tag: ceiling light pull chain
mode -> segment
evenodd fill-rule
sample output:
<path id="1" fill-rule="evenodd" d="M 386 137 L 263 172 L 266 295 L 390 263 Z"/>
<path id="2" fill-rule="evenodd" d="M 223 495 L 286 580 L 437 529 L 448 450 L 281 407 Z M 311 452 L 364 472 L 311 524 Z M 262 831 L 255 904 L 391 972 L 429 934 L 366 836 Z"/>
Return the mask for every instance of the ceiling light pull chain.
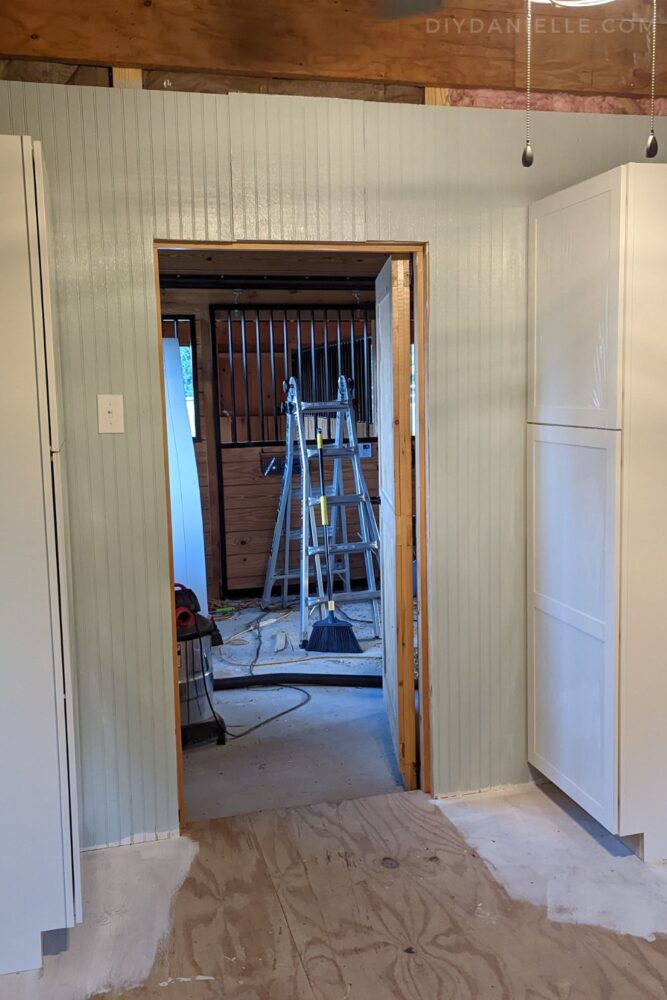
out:
<path id="1" fill-rule="evenodd" d="M 654 158 L 658 152 L 658 143 L 655 134 L 655 105 L 656 83 L 656 49 L 657 27 L 657 0 L 653 0 L 652 15 L 651 52 L 651 80 L 650 103 L 650 133 L 646 144 L 645 155 L 648 158 Z"/>
<path id="2" fill-rule="evenodd" d="M 527 5 L 526 12 L 526 97 L 525 124 L 526 131 L 525 140 L 525 144 L 521 160 L 523 167 L 530 167 L 533 163 L 534 157 L 530 141 L 531 109 L 532 77 L 532 0 L 526 0 Z M 658 1 L 654 0 L 654 5 Z"/>

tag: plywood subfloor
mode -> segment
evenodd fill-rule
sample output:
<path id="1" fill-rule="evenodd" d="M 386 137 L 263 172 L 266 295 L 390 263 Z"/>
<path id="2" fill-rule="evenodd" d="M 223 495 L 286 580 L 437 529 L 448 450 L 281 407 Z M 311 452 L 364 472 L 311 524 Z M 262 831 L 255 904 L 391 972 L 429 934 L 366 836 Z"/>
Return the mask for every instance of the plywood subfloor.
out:
<path id="1" fill-rule="evenodd" d="M 173 931 L 146 984 L 122 995 L 132 1000 L 438 1000 L 662 1000 L 667 994 L 667 938 L 651 942 L 593 927 L 550 922 L 545 907 L 513 901 L 447 818 L 421 793 L 404 793 L 232 818 L 194 825 L 188 832 L 199 844 L 199 854 L 175 901 Z"/>
<path id="2" fill-rule="evenodd" d="M 314 803 L 375 795 L 402 789 L 381 689 L 309 686 L 302 688 L 257 688 L 214 692 L 214 704 L 231 732 L 237 734 L 310 698 L 305 705 L 221 747 L 214 743 L 187 749 L 184 754 L 186 817 L 192 821 Z"/>

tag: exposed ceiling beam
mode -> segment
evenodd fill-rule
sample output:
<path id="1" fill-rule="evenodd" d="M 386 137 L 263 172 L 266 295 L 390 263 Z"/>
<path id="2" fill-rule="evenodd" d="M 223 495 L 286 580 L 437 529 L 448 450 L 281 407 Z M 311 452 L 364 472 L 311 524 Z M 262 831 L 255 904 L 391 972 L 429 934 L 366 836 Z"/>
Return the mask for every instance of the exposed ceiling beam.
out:
<path id="1" fill-rule="evenodd" d="M 521 88 L 525 78 L 523 17 L 524 0 L 452 0 L 454 7 L 436 0 L 257 0 L 117 0 L 113 3 L 91 3 L 87 0 L 5 0 L 0 7 L 0 57 L 50 60 L 152 69 L 200 71 L 268 77 L 312 78 L 450 87 Z M 651 0 L 617 0 L 607 5 L 574 12 L 546 5 L 535 7 L 534 88 L 542 90 L 567 90 L 579 93 L 634 95 L 647 93 L 650 67 L 648 26 Z M 658 53 L 667 51 L 667 27 L 662 14 L 658 37 Z M 667 95 L 667 60 L 663 59 L 657 92 Z"/>

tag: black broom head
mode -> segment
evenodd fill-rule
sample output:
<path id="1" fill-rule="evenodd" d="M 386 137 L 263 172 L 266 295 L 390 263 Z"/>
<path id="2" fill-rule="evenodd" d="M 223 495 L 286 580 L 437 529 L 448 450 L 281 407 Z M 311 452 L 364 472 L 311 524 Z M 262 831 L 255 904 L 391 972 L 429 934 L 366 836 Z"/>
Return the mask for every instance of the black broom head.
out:
<path id="1" fill-rule="evenodd" d="M 307 651 L 335 654 L 341 653 L 356 654 L 363 652 L 349 623 L 336 618 L 333 611 L 329 611 L 326 618 L 314 624 L 308 641 L 305 647 Z"/>

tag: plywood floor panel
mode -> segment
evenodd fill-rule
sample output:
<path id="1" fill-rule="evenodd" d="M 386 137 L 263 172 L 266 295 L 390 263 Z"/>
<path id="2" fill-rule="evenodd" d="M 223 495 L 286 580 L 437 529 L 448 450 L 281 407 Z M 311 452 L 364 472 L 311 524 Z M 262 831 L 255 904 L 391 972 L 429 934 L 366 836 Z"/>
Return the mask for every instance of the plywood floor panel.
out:
<path id="1" fill-rule="evenodd" d="M 200 843 L 200 852 L 176 900 L 173 935 L 146 985 L 125 995 L 130 1000 L 221 998 L 235 1000 L 650 1000 L 667 996 L 667 938 L 651 942 L 594 927 L 552 922 L 543 908 L 511 899 L 485 864 L 451 824 L 419 791 L 269 812 L 193 825 L 187 832 Z M 211 981 L 190 981 L 199 975 L 212 977 Z"/>
<path id="2" fill-rule="evenodd" d="M 179 894 L 174 906 L 174 930 L 166 949 L 158 960 L 146 987 L 128 995 L 139 998 L 176 997 L 180 1000 L 213 1000 L 314 1000 L 302 963 L 257 842 L 249 816 L 193 825 L 190 835 L 199 843 L 199 852 L 184 891 Z"/>

